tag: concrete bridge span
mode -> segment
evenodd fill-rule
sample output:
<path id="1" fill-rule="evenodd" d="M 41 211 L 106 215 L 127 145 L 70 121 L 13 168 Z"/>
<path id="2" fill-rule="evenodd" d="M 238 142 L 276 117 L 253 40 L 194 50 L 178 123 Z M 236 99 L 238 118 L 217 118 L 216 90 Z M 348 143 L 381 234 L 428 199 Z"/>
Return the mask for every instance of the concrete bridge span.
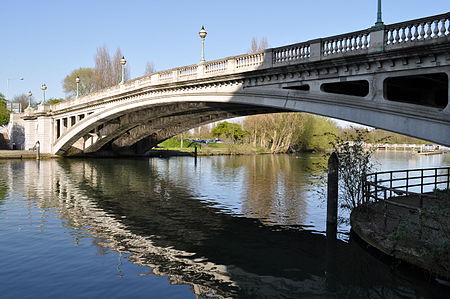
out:
<path id="1" fill-rule="evenodd" d="M 152 74 L 76 99 L 53 105 L 41 105 L 35 110 L 26 110 L 25 123 L 26 148 L 30 147 L 39 140 L 43 151 L 59 155 L 87 154 L 105 150 L 125 153 L 132 147 L 148 148 L 172 136 L 202 124 L 238 116 L 287 111 L 299 111 L 322 115 L 384 129 L 450 146 L 450 107 L 449 103 L 450 61 L 450 13 L 440 15 L 271 49 L 262 52 L 230 57 L 200 64 L 177 68 Z"/>

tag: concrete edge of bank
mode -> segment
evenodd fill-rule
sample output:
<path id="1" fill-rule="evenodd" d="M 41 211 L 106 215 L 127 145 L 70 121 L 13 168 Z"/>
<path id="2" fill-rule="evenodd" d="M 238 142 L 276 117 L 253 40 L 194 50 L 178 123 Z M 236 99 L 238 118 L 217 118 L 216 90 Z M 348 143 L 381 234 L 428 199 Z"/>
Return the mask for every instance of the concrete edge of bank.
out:
<path id="1" fill-rule="evenodd" d="M 5 159 L 36 159 L 36 153 L 35 151 L 17 150 L 0 150 L 0 160 Z M 40 153 L 40 159 L 47 159 L 60 158 L 60 156 L 53 155 L 49 154 L 44 154 Z"/>
<path id="2" fill-rule="evenodd" d="M 351 229 L 359 238 L 369 245 L 387 255 L 394 258 L 405 262 L 428 272 L 440 278 L 450 280 L 450 271 L 438 267 L 434 264 L 430 264 L 423 255 L 422 248 L 413 245 L 409 246 L 401 245 L 389 238 L 389 234 L 393 231 L 382 231 L 376 224 L 377 221 L 383 221 L 373 213 L 373 208 L 377 205 L 381 205 L 381 203 L 374 203 L 367 203 L 353 209 L 350 216 Z"/>

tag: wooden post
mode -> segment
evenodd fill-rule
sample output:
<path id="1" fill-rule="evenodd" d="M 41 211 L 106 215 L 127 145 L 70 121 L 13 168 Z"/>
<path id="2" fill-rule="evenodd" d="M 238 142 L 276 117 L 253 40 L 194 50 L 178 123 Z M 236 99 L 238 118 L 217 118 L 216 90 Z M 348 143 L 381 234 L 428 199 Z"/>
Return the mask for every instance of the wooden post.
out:
<path id="1" fill-rule="evenodd" d="M 333 151 L 328 161 L 328 171 L 327 194 L 327 213 L 326 236 L 327 236 L 326 243 L 327 247 L 326 256 L 326 287 L 329 292 L 336 292 L 337 270 L 336 254 L 337 230 L 338 198 L 338 171 L 339 163 L 337 154 Z"/>
<path id="2" fill-rule="evenodd" d="M 40 143 L 38 140 L 35 145 L 36 155 L 36 160 L 40 160 Z"/>
<path id="3" fill-rule="evenodd" d="M 197 144 L 195 144 L 194 153 L 194 165 L 197 166 L 197 154 L 198 156 L 197 149 L 198 151 L 197 147 Z"/>
<path id="4" fill-rule="evenodd" d="M 328 161 L 328 171 L 327 194 L 327 233 L 329 230 L 336 232 L 337 230 L 337 224 L 338 202 L 338 171 L 339 163 L 337 153 L 333 152 L 330 157 Z"/>

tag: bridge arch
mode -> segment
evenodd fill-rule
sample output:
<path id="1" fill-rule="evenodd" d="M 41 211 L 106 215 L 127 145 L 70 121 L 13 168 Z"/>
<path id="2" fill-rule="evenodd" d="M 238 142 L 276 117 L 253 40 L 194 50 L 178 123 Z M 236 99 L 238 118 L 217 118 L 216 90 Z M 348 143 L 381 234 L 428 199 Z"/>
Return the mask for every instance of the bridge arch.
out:
<path id="1" fill-rule="evenodd" d="M 410 114 L 404 103 L 389 102 L 384 109 L 382 103 L 367 98 L 354 96 L 319 93 L 312 91 L 274 89 L 257 87 L 253 88 L 245 88 L 242 84 L 238 86 L 220 86 L 210 90 L 188 94 L 184 91 L 162 96 L 142 98 L 124 102 L 95 112 L 76 124 L 56 140 L 53 147 L 53 153 L 59 155 L 67 155 L 90 154 L 101 150 L 107 145 L 118 151 L 124 150 L 145 139 L 147 147 L 151 147 L 168 138 L 200 125 L 233 117 L 276 112 L 305 112 L 353 122 L 387 130 L 444 144 L 450 140 L 450 136 L 445 121 L 431 122 L 412 106 Z M 430 130 L 441 131 L 439 140 L 430 140 Z M 431 111 L 436 108 L 423 107 Z"/>

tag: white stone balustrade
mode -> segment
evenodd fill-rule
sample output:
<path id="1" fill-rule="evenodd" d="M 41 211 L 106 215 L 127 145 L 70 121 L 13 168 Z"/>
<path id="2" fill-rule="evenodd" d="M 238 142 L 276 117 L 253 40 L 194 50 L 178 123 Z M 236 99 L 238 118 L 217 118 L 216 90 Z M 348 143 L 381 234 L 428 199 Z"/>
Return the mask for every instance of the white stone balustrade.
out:
<path id="1" fill-rule="evenodd" d="M 262 65 L 264 61 L 264 51 L 260 53 L 249 54 L 247 55 L 241 56 L 236 58 L 236 68 L 240 69 L 245 68 L 251 68 L 256 66 L 258 67 Z"/>
<path id="2" fill-rule="evenodd" d="M 306 59 L 310 57 L 310 43 L 301 43 L 293 45 L 290 46 L 273 49 L 273 64 L 277 64 L 289 62 L 297 62 Z"/>
<path id="3" fill-rule="evenodd" d="M 214 74 L 226 72 L 228 64 L 228 60 L 218 60 L 214 61 L 205 63 L 205 74 Z"/>
<path id="4" fill-rule="evenodd" d="M 193 65 L 191 66 L 183 67 L 178 69 L 178 77 L 182 79 L 192 79 L 197 77 L 197 71 L 198 67 L 197 65 Z"/>
<path id="5" fill-rule="evenodd" d="M 450 13 L 438 15 L 385 26 L 380 28 L 374 28 L 345 34 L 266 50 L 262 52 L 246 54 L 207 62 L 196 65 L 185 66 L 155 73 L 131 80 L 124 84 L 108 88 L 79 98 L 45 107 L 39 107 L 37 112 L 60 111 L 82 106 L 88 103 L 108 97 L 112 98 L 117 97 L 124 92 L 132 91 L 138 88 L 161 84 L 167 84 L 180 81 L 217 76 L 221 74 L 230 74 L 259 69 L 263 69 L 285 64 L 292 64 L 336 58 L 340 56 L 356 55 L 389 50 L 393 48 L 414 46 L 418 43 L 424 44 L 432 43 L 440 39 L 450 39 Z"/>
<path id="6" fill-rule="evenodd" d="M 347 54 L 351 52 L 351 54 L 358 54 L 353 52 L 360 52 L 366 50 L 370 47 L 370 36 L 368 30 L 361 31 L 352 33 L 328 38 L 322 40 L 322 56 L 329 56 L 343 54 Z"/>
<path id="7" fill-rule="evenodd" d="M 385 44 L 388 49 L 399 46 L 404 46 L 410 43 L 414 44 L 420 42 L 425 42 L 436 39 L 444 38 L 448 38 L 450 34 L 450 13 L 424 18 L 406 22 L 394 24 L 386 26 L 385 33 Z"/>

